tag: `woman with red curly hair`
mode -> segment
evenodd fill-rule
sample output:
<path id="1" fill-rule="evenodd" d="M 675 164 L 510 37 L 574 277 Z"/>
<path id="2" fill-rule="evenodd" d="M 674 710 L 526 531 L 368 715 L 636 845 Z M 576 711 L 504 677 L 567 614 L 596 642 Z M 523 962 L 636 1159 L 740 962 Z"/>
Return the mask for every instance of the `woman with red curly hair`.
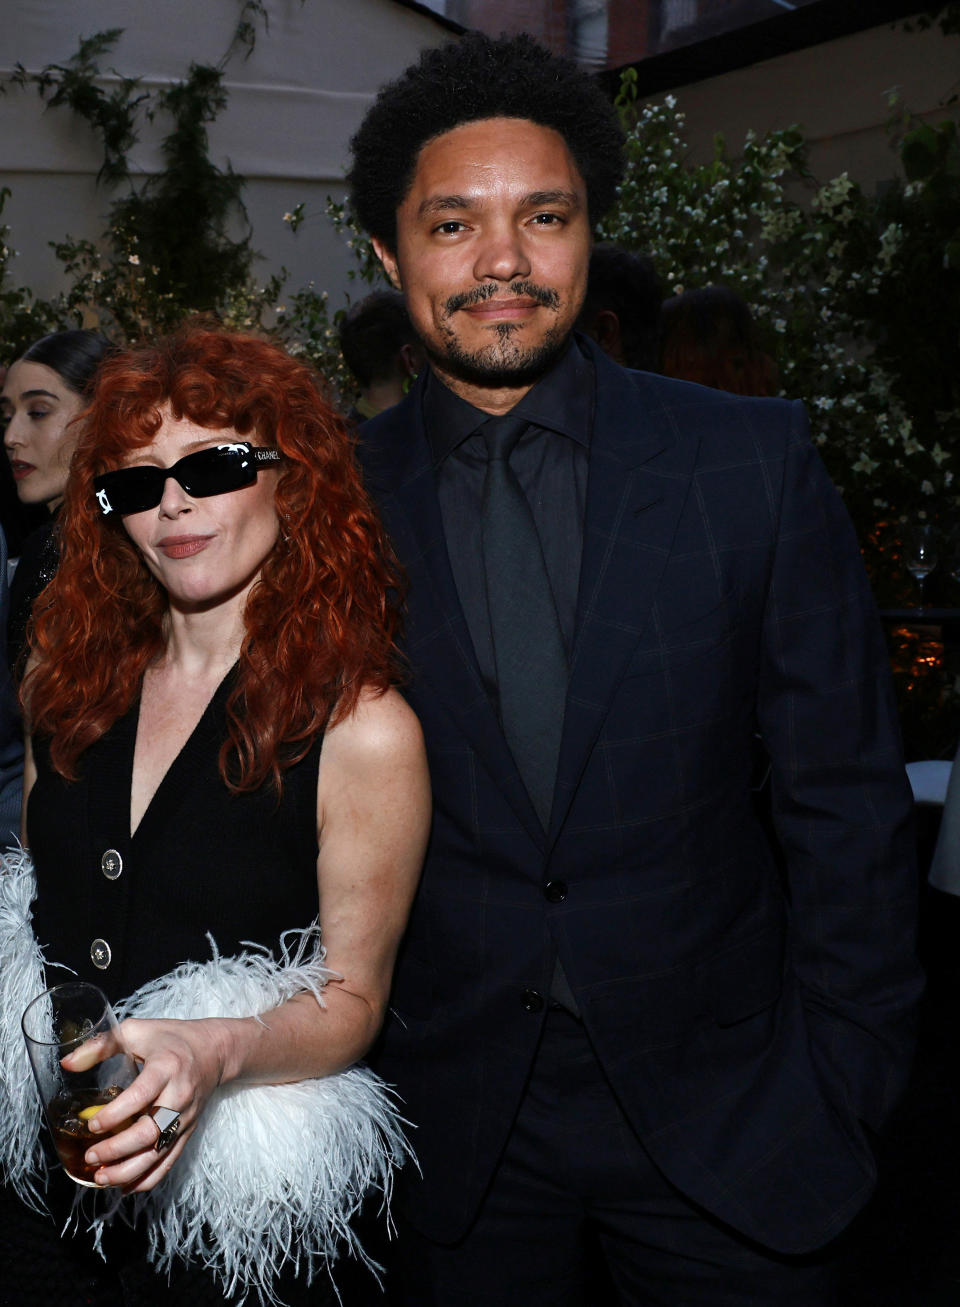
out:
<path id="1" fill-rule="evenodd" d="M 164 1272 L 191 1255 L 218 1273 L 224 1289 L 289 1286 L 276 1270 L 292 1255 L 306 1277 L 335 1255 L 337 1236 L 371 1180 L 388 1190 L 390 1165 L 405 1151 L 388 1102 L 370 1072 L 354 1067 L 377 1035 L 389 992 L 393 963 L 418 878 L 429 820 L 429 783 L 418 722 L 395 689 L 398 579 L 387 542 L 357 474 L 348 435 L 308 369 L 271 342 L 193 325 L 158 343 L 123 353 L 106 362 L 83 422 L 65 504 L 60 568 L 37 613 L 23 697 L 32 737 L 25 779 L 25 839 L 36 867 L 35 929 L 50 985 L 63 978 L 59 965 L 100 986 L 127 1017 L 121 1029 L 141 1073 L 90 1122 L 96 1186 L 117 1186 L 146 1211 L 150 1255 Z M 345 1135 L 373 1133 L 385 1155 L 341 1158 Z M 283 1124 L 304 1081 L 323 1108 Z M 266 974 L 265 1000 L 250 1005 L 246 982 Z M 131 1273 L 127 1245 L 103 1275 Z M 317 1121 L 332 1114 L 336 1133 L 325 1144 Z M 166 1303 L 172 1286 L 153 1275 L 156 1298 Z M 305 1176 L 284 1174 L 304 1154 Z"/>

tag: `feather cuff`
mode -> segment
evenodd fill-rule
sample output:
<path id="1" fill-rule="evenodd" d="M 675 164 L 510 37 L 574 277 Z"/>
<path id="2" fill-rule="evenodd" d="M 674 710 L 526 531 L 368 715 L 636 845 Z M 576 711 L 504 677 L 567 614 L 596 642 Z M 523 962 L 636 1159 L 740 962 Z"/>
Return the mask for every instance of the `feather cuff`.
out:
<path id="1" fill-rule="evenodd" d="M 17 847 L 0 854 L 0 1119 L 4 1124 L 0 1137 L 0 1175 L 29 1206 L 42 1210 L 41 1190 L 46 1180 L 45 1160 L 40 1142 L 41 1108 L 20 1025 L 20 1016 L 30 1001 L 46 988 L 43 955 L 33 935 L 30 906 L 35 893 L 35 879 L 29 854 Z"/>
<path id="2" fill-rule="evenodd" d="M 283 1265 L 297 1266 L 308 1281 L 333 1262 L 344 1248 L 370 1265 L 349 1223 L 367 1194 L 378 1190 L 388 1208 L 394 1169 L 412 1157 L 390 1089 L 368 1068 L 355 1066 L 337 1075 L 282 1085 L 229 1085 L 215 1091 L 175 1167 L 152 1192 L 116 1204 L 94 1223 L 95 1228 L 115 1216 L 145 1218 L 150 1260 L 163 1272 L 178 1258 L 208 1266 L 228 1294 L 253 1289 L 263 1301 L 275 1302 L 274 1280 Z M 281 962 L 257 944 L 235 957 L 221 957 L 211 936 L 211 961 L 183 964 L 117 1005 L 118 1017 L 181 1018 L 256 1016 L 306 990 L 322 1005 L 322 988 L 335 973 L 324 968 L 319 926 L 285 935 Z M 41 954 L 30 931 L 29 904 L 35 890 L 28 857 L 4 855 L 0 915 L 0 1009 L 0 1060 L 2 1108 L 17 1125 L 17 1138 L 0 1155 L 6 1174 L 22 1196 L 35 1192 L 26 1177 L 36 1174 L 40 1112 L 16 1016 L 44 986 Z"/>

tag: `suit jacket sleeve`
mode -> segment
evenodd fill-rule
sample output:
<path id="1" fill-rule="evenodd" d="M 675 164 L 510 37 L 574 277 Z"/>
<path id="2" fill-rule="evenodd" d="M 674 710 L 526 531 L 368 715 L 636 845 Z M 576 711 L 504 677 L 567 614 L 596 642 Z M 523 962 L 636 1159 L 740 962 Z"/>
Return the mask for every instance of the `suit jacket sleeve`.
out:
<path id="1" fill-rule="evenodd" d="M 786 858 L 791 910 L 791 956 L 806 1013 L 814 1061 L 830 1099 L 878 1130 L 902 1090 L 909 1070 L 914 1012 L 922 985 L 915 950 L 917 884 L 911 794 L 903 766 L 887 651 L 850 520 L 809 438 L 803 407 L 797 402 L 784 466 L 777 541 L 765 606 L 758 697 L 758 726 L 772 764 L 773 817 Z"/>

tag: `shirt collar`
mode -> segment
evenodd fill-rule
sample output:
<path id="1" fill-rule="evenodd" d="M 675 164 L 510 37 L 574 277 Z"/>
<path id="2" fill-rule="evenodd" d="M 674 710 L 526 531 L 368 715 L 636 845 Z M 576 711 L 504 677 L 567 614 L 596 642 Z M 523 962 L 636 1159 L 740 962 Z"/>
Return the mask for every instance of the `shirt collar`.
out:
<path id="1" fill-rule="evenodd" d="M 573 337 L 555 365 L 516 405 L 510 413 L 526 418 L 533 426 L 562 434 L 589 449 L 594 410 L 595 380 L 593 365 Z M 435 463 L 440 463 L 478 427 L 489 415 L 456 395 L 430 370 L 423 392 L 423 416 L 428 439 Z"/>

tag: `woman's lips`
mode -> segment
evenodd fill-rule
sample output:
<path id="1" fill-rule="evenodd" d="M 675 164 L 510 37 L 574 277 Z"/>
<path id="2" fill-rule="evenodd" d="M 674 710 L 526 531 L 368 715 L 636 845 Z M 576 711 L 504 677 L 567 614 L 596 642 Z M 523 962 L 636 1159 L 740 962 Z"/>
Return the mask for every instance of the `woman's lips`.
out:
<path id="1" fill-rule="evenodd" d="M 16 481 L 21 480 L 36 470 L 34 465 L 21 461 L 11 461 L 11 467 L 12 475 Z"/>
<path id="2" fill-rule="evenodd" d="M 156 547 L 170 559 L 183 559 L 194 555 L 202 551 L 208 544 L 212 538 L 211 536 L 192 535 L 184 536 L 167 537 L 159 541 Z"/>

